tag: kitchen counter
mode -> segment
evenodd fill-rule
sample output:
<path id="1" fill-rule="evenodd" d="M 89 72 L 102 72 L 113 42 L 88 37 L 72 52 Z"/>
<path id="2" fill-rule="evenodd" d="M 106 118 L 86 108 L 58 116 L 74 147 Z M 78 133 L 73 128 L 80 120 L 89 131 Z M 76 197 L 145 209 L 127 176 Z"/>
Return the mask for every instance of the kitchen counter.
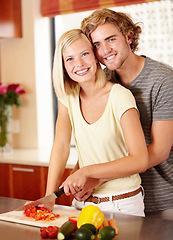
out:
<path id="1" fill-rule="evenodd" d="M 138 217 L 122 214 L 104 213 L 105 217 L 109 219 L 114 217 L 119 230 L 119 233 L 115 240 L 169 240 L 173 239 L 173 221 L 165 220 L 149 216 L 144 218 L 142 217 Z M 34 227 L 20 224 L 7 222 L 3 221 L 0 221 L 0 235 L 1 239 L 6 240 L 24 240 L 22 239 L 29 240 L 33 239 L 36 240 L 41 240 L 40 232 L 38 227 Z M 21 200 L 15 199 L 10 198 L 0 197 L 0 213 L 5 213 L 3 212 L 11 211 L 25 203 L 25 200 Z"/>
<path id="2" fill-rule="evenodd" d="M 51 149 L 13 149 L 11 152 L 7 153 L 0 152 L 0 163 L 17 164 L 27 165 L 36 166 L 43 166 L 48 167 L 50 157 Z M 68 168 L 73 169 L 73 168 L 75 165 L 78 158 L 76 148 L 72 147 L 71 148 L 70 155 L 67 162 L 66 168 Z"/>

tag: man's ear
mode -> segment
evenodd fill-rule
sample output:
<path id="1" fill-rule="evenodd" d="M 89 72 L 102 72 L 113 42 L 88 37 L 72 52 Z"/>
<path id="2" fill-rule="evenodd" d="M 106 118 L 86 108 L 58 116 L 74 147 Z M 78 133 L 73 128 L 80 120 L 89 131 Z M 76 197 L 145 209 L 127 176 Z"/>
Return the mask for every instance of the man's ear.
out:
<path id="1" fill-rule="evenodd" d="M 127 34 L 126 39 L 127 43 L 130 45 L 132 43 L 133 37 L 133 32 L 131 31 Z"/>

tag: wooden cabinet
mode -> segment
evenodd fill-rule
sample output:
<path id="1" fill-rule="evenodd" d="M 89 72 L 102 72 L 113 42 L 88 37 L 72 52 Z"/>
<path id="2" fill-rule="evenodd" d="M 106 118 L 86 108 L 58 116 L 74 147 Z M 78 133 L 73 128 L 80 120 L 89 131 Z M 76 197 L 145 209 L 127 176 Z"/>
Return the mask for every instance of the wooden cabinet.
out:
<path id="1" fill-rule="evenodd" d="M 64 193 L 60 198 L 56 199 L 56 204 L 71 206 L 71 204 L 73 199 L 73 195 L 71 194 L 70 196 L 66 196 Z M 69 176 L 72 170 L 73 169 L 65 169 L 65 171 L 62 178 L 61 183 Z"/>
<path id="2" fill-rule="evenodd" d="M 46 185 L 47 181 L 48 167 L 33 166 L 12 164 L 8 164 L 0 163 L 0 181 L 1 185 L 0 190 L 0 196 L 9 197 L 20 199 L 31 200 L 35 200 L 44 196 L 45 195 Z M 72 195 L 69 197 L 63 195 L 58 199 L 56 201 L 57 205 L 58 204 L 70 206 L 73 198 Z M 71 171 L 71 169 L 65 169 L 64 175 L 63 176 L 62 181 L 64 181 Z"/>
<path id="3" fill-rule="evenodd" d="M 21 10 L 21 0 L 1 0 L 0 3 L 0 38 L 18 38 L 22 37 L 22 29 Z"/>
<path id="4" fill-rule="evenodd" d="M 10 176 L 9 177 L 10 173 L 9 169 L 10 165 L 8 164 L 4 164 L 0 163 L 0 196 L 10 197 L 10 180 L 9 182 Z"/>
<path id="5" fill-rule="evenodd" d="M 9 168 L 10 174 L 9 173 L 10 181 L 10 196 L 13 198 L 23 199 L 30 200 L 35 200 L 39 198 L 45 194 L 46 183 L 47 179 L 47 169 L 44 167 L 29 166 L 19 165 L 15 165 L 11 164 Z"/>

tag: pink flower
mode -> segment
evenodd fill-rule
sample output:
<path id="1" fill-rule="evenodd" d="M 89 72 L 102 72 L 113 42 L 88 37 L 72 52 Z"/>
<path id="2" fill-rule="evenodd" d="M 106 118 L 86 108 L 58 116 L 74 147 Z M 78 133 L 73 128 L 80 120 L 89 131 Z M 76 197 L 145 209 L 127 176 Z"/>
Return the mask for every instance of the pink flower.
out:
<path id="1" fill-rule="evenodd" d="M 18 86 L 15 91 L 17 94 L 24 94 L 25 92 L 25 90 L 20 86 Z"/>
<path id="2" fill-rule="evenodd" d="M 6 93 L 7 92 L 8 88 L 5 84 L 1 84 L 0 82 L 0 93 L 1 95 Z"/>
<path id="3" fill-rule="evenodd" d="M 20 85 L 18 84 L 12 84 L 8 85 L 8 90 L 15 92 L 16 92 L 16 88 Z"/>
<path id="4" fill-rule="evenodd" d="M 11 84 L 8 86 L 8 90 L 15 92 L 18 94 L 24 94 L 25 93 L 24 88 L 23 90 L 19 84 Z"/>

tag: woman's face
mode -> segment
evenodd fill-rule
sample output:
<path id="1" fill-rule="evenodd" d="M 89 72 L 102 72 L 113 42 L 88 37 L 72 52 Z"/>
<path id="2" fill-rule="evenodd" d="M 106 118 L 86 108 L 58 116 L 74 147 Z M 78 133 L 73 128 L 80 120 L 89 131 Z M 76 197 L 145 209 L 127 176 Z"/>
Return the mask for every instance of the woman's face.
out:
<path id="1" fill-rule="evenodd" d="M 85 38 L 80 37 L 80 38 L 76 40 L 64 51 L 63 58 L 65 68 L 70 78 L 80 84 L 84 82 L 93 81 L 95 81 L 95 76 L 97 68 L 97 61 L 95 57 L 94 53 L 90 44 Z"/>

